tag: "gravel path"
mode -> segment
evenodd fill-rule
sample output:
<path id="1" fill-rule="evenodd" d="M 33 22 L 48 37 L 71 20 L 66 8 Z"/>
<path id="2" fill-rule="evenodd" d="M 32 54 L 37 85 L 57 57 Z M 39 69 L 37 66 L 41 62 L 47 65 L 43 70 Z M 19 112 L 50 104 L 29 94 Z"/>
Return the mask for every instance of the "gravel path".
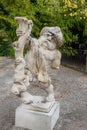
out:
<path id="1" fill-rule="evenodd" d="M 49 71 L 52 79 L 53 80 L 55 95 L 56 100 L 60 102 L 61 109 L 60 110 L 60 117 L 54 129 L 55 130 L 87 130 L 87 75 L 83 73 L 61 66 L 60 69 L 61 70 L 51 70 Z M 15 111 L 16 107 L 20 105 L 20 101 L 19 98 L 18 98 L 11 93 L 11 87 L 13 82 L 14 68 L 14 60 L 9 58 L 0 58 L 0 130 L 13 130 L 11 129 L 14 125 L 15 115 Z"/>

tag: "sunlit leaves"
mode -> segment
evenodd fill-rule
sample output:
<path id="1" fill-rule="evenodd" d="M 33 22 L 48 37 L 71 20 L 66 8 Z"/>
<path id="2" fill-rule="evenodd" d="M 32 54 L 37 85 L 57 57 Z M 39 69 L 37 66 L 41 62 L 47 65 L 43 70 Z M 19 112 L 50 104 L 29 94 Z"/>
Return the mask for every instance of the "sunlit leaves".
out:
<path id="1" fill-rule="evenodd" d="M 77 42 L 75 41 L 80 41 L 80 37 L 83 38 L 86 34 L 87 36 L 87 5 L 85 0 L 1 0 L 0 3 L 0 34 L 4 35 L 8 40 L 9 41 L 8 44 L 11 45 L 10 43 L 16 40 L 16 35 L 15 31 L 17 26 L 16 22 L 14 21 L 14 17 L 17 16 L 23 16 L 33 20 L 34 24 L 33 28 L 32 33 L 31 35 L 38 38 L 41 30 L 44 26 L 60 26 L 61 29 L 63 33 L 64 38 L 64 42 L 65 42 L 63 51 L 64 53 L 67 52 L 67 54 L 72 54 L 72 46 L 71 48 L 72 43 Z M 3 42 L 1 43 L 5 42 L 3 41 L 5 40 L 1 39 Z M 73 52 L 75 52 L 74 49 Z M 2 45 L 4 45 L 3 43 Z"/>

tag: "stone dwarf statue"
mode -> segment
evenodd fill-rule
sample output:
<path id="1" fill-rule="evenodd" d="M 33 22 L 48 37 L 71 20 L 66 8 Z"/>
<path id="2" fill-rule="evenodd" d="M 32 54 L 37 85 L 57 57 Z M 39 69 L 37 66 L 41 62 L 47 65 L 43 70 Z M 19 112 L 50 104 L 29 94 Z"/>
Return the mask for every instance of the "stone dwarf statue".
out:
<path id="1" fill-rule="evenodd" d="M 63 43 L 63 38 L 61 30 L 59 27 L 44 27 L 42 30 L 38 39 L 32 38 L 30 35 L 32 28 L 33 23 L 32 20 L 29 20 L 23 17 L 16 17 L 15 19 L 19 25 L 19 26 L 16 31 L 18 37 L 18 41 L 14 42 L 13 44 L 15 51 L 15 70 L 14 83 L 12 88 L 12 92 L 17 95 L 20 95 L 22 100 L 25 104 L 28 104 L 42 102 L 50 102 L 55 101 L 53 87 L 50 76 L 49 76 L 47 67 L 49 64 L 52 68 L 59 69 L 61 57 L 61 53 L 59 52 L 57 48 L 61 46 Z M 39 86 L 41 87 L 44 86 L 44 88 L 47 93 L 48 94 L 46 98 L 38 95 L 39 96 L 31 95 L 31 94 L 27 92 L 27 86 L 28 88 L 31 82 L 36 82 L 34 81 L 38 80 L 40 84 Z M 25 46 L 27 49 L 27 53 L 24 58 L 23 53 Z"/>
<path id="2" fill-rule="evenodd" d="M 40 39 L 39 37 L 40 44 L 44 50 L 44 55 L 47 61 L 49 61 L 47 60 L 51 61 L 51 67 L 55 69 L 59 69 L 61 58 L 61 54 L 59 50 L 57 49 L 62 46 L 63 42 L 63 37 L 61 31 L 59 27 L 44 27 L 41 32 L 40 35 Z"/>

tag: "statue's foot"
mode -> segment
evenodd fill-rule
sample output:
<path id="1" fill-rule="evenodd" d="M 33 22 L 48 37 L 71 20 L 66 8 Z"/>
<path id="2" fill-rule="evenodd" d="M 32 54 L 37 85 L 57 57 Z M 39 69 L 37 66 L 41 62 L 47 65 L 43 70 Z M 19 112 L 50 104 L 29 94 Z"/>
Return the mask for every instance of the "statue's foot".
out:
<path id="1" fill-rule="evenodd" d="M 27 92 L 23 92 L 22 94 L 21 92 L 21 98 L 23 102 L 23 103 L 28 104 L 32 103 L 33 101 L 33 96 Z"/>
<path id="2" fill-rule="evenodd" d="M 33 103 L 41 103 L 46 102 L 46 101 L 45 97 L 39 96 L 33 96 Z"/>
<path id="3" fill-rule="evenodd" d="M 47 103 L 48 102 L 52 102 L 55 101 L 54 94 L 49 94 L 46 98 Z"/>
<path id="4" fill-rule="evenodd" d="M 46 101 L 46 99 L 44 97 L 40 96 L 34 96 L 28 93 L 29 92 L 24 92 L 22 93 L 21 94 L 21 98 L 23 102 L 23 103 L 27 104 L 36 103 L 41 103 Z"/>

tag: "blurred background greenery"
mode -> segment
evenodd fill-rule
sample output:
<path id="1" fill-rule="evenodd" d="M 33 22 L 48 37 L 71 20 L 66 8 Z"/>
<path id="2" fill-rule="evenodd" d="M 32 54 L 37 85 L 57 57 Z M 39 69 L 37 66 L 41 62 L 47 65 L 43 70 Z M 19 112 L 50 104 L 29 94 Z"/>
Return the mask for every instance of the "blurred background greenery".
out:
<path id="1" fill-rule="evenodd" d="M 0 3 L 0 56 L 14 56 L 14 51 L 12 47 L 12 42 L 16 40 L 17 39 L 16 35 L 16 31 L 17 25 L 15 21 L 14 22 L 14 17 L 19 16 L 23 16 L 29 19 L 32 19 L 34 23 L 33 29 L 32 32 L 32 37 L 34 37 L 38 38 L 41 30 L 44 26 L 59 26 L 61 29 L 63 34 L 64 40 L 64 45 L 59 49 L 63 52 L 62 53 L 69 55 L 76 55 L 74 54 L 78 53 L 78 49 L 82 50 L 87 50 L 87 1 L 85 0 L 42 0 L 1 0 Z"/>

